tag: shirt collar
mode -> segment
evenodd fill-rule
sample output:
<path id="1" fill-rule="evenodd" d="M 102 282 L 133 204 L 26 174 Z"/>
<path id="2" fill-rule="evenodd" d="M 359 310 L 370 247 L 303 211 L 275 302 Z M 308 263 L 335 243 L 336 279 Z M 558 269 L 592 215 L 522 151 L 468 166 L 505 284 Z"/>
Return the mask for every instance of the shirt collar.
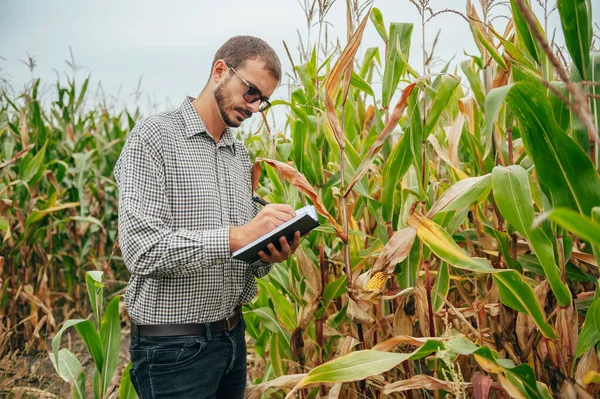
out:
<path id="1" fill-rule="evenodd" d="M 204 123 L 196 111 L 191 101 L 195 99 L 189 96 L 185 98 L 183 103 L 180 108 L 185 122 L 185 135 L 187 139 L 197 134 L 205 134 L 210 136 Z M 223 145 L 231 147 L 235 152 L 233 135 L 230 127 L 226 127 L 222 134 L 220 139 L 217 145 L 219 146 Z"/>

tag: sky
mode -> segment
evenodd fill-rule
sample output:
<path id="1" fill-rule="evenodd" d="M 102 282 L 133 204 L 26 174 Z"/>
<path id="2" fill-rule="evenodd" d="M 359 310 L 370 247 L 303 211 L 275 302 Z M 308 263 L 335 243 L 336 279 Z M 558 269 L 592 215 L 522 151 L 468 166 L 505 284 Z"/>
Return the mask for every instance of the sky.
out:
<path id="1" fill-rule="evenodd" d="M 90 92 L 95 95 L 102 93 L 117 107 L 139 105 L 145 114 L 171 109 L 180 105 L 186 95 L 197 96 L 207 80 L 214 52 L 231 36 L 243 34 L 257 36 L 267 41 L 281 57 L 283 71 L 291 74 L 292 68 L 282 41 L 287 43 L 295 63 L 299 62 L 298 49 L 300 44 L 315 43 L 318 35 L 318 26 L 308 27 L 302 7 L 306 0 L 229 0 L 225 2 L 202 0 L 191 1 L 123 0 L 86 1 L 68 0 L 0 0 L 0 77 L 8 82 L 14 91 L 19 92 L 34 78 L 42 78 L 43 93 L 52 93 L 58 75 L 74 75 L 79 85 L 91 73 Z M 453 58 L 452 69 L 457 68 L 458 62 L 478 53 L 468 25 L 459 15 L 444 13 L 427 23 L 425 31 L 425 48 L 430 49 L 437 32 L 442 29 L 435 52 L 437 69 Z M 415 23 L 412 40 L 410 64 L 418 71 L 422 70 L 420 17 L 414 5 L 407 0 L 375 0 L 373 5 L 381 10 L 385 22 L 411 22 Z M 346 43 L 346 0 L 336 0 L 326 16 L 329 39 Z M 358 57 L 369 47 L 379 46 L 383 52 L 383 41 L 370 21 L 365 30 Z M 432 10 L 453 9 L 465 12 L 467 0 L 430 0 Z M 288 79 L 284 76 L 282 83 L 271 98 L 287 99 L 289 91 Z M 550 29 L 560 26 L 556 11 L 549 20 Z M 24 63 L 31 55 L 35 60 L 35 68 L 32 73 Z M 501 5 L 494 9 L 494 15 L 507 15 L 507 8 Z M 71 52 L 77 68 L 74 72 L 66 61 L 71 61 Z M 498 26 L 504 26 L 506 19 L 497 19 Z M 278 126 L 284 122 L 283 118 L 276 119 Z M 256 115 L 251 119 L 256 123 L 260 118 Z"/>

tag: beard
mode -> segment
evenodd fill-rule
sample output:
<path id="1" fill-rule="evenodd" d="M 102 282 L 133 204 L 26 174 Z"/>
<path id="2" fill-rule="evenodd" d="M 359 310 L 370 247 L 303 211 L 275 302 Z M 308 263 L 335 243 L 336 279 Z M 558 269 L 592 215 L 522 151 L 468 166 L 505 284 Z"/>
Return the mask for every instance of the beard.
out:
<path id="1" fill-rule="evenodd" d="M 227 84 L 230 80 L 228 79 L 214 90 L 214 96 L 221 116 L 226 125 L 230 127 L 236 128 L 240 126 L 242 121 L 240 121 L 236 115 L 232 115 L 236 110 L 248 118 L 253 114 L 246 109 L 234 106 L 231 98 L 231 94 L 227 92 Z"/>

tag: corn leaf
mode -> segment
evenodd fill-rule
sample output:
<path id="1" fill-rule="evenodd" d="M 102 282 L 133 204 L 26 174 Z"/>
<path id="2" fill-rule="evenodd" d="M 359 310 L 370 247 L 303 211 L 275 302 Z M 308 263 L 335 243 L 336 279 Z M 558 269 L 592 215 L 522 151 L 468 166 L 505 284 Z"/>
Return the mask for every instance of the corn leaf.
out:
<path id="1" fill-rule="evenodd" d="M 590 0 L 558 0 L 557 5 L 566 44 L 572 59 L 580 74 L 583 79 L 587 80 L 589 75 L 590 53 L 593 32 L 592 23 L 592 8 Z"/>
<path id="2" fill-rule="evenodd" d="M 535 218 L 534 211 L 532 206 L 533 202 L 530 189 L 527 171 L 517 164 L 506 167 L 498 166 L 493 169 L 492 175 L 493 179 L 494 195 L 498 207 L 501 213 L 508 221 L 513 226 L 528 239 L 530 245 L 534 250 L 544 270 L 546 276 L 554 294 L 561 305 L 565 306 L 571 303 L 571 295 L 567 286 L 562 282 L 558 267 L 555 260 L 553 246 L 551 241 L 541 228 L 531 228 Z"/>
<path id="3" fill-rule="evenodd" d="M 550 105 L 545 95 L 545 91 L 538 85 L 526 82 L 518 82 L 510 90 L 507 97 L 507 102 L 519 120 L 521 134 L 526 151 L 535 164 L 537 173 L 544 191 L 551 200 L 554 207 L 566 207 L 589 216 L 592 208 L 600 203 L 600 178 L 587 154 L 564 132 L 560 130 L 550 111 Z"/>

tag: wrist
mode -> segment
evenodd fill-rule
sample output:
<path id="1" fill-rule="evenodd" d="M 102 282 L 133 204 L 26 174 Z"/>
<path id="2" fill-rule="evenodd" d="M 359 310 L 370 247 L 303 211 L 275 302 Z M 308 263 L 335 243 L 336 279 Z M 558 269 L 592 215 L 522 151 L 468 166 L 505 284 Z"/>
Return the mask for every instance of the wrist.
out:
<path id="1" fill-rule="evenodd" d="M 229 230 L 229 243 L 231 254 L 244 246 L 244 236 L 245 238 L 244 226 L 231 226 Z"/>

